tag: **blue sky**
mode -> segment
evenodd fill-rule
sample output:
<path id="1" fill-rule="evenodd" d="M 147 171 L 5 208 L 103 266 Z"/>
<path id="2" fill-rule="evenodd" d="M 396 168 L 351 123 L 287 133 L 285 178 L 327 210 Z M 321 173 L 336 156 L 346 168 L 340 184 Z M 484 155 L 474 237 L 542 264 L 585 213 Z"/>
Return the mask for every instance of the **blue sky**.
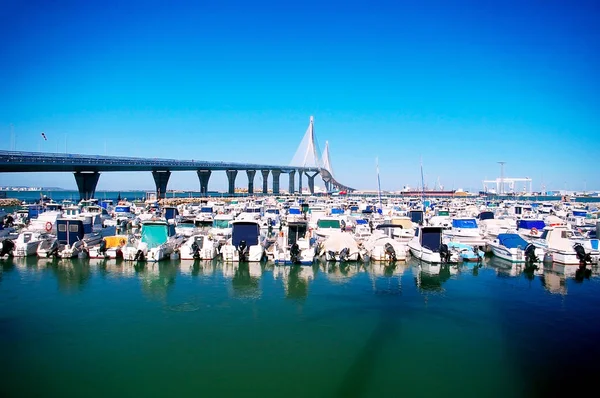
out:
<path id="1" fill-rule="evenodd" d="M 600 189 L 598 166 L 599 129 L 600 3 L 592 1 L 421 1 L 187 2 L 127 1 L 125 5 L 110 1 L 4 2 L 0 8 L 0 133 L 2 149 L 11 149 L 11 123 L 16 134 L 16 150 L 65 151 L 80 153 L 289 164 L 313 114 L 320 147 L 329 140 L 332 165 L 338 180 L 359 189 L 376 189 L 375 157 L 379 158 L 382 189 L 397 189 L 420 184 L 420 160 L 422 156 L 426 183 L 431 187 L 438 178 L 445 188 L 481 189 L 481 180 L 500 176 L 498 161 L 506 161 L 505 176 L 533 178 L 536 191 L 543 181 L 548 189 Z M 0 174 L 0 185 L 34 185 L 76 187 L 70 174 Z M 154 187 L 150 173 L 104 173 L 97 189 L 144 189 Z M 174 189 L 199 189 L 198 177 L 193 173 L 173 173 L 168 187 Z M 227 186 L 224 172 L 212 176 L 209 190 L 222 190 Z M 246 186 L 245 175 L 239 174 L 236 186 Z M 42 142 L 40 132 L 45 131 L 49 141 Z"/>

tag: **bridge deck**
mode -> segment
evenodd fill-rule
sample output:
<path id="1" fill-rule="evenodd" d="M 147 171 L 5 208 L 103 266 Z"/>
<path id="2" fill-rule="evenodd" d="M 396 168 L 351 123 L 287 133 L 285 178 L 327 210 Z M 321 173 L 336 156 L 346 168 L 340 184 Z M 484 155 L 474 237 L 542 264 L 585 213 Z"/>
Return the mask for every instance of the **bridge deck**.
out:
<path id="1" fill-rule="evenodd" d="M 294 167 L 279 165 L 274 165 L 213 161 L 185 160 L 153 158 L 142 158 L 75 154 L 28 152 L 0 151 L 0 172 L 71 172 L 84 171 L 93 172 L 122 171 L 183 171 L 210 170 L 214 171 L 223 170 L 280 170 L 285 173 L 295 170 L 319 172 L 319 168 L 309 167 Z"/>

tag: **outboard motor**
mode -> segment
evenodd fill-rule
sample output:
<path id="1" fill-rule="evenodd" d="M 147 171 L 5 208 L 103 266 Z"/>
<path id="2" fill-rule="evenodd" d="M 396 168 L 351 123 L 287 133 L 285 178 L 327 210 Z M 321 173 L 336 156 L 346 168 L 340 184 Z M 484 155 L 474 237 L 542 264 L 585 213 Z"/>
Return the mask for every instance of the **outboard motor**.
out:
<path id="1" fill-rule="evenodd" d="M 290 261 L 294 264 L 298 264 L 301 262 L 300 259 L 300 249 L 297 243 L 295 243 L 291 245 L 290 250 Z"/>
<path id="2" fill-rule="evenodd" d="M 448 245 L 446 244 L 441 244 L 439 249 L 440 259 L 441 259 L 442 263 L 446 263 L 450 262 L 451 256 Z"/>
<path id="3" fill-rule="evenodd" d="M 49 256 L 57 257 L 58 255 L 59 245 L 58 240 L 54 240 L 51 246 L 46 255 L 46 257 L 51 257 Z"/>
<path id="4" fill-rule="evenodd" d="M 5 255 L 12 255 L 15 247 L 15 245 L 13 241 L 9 239 L 5 239 L 2 244 L 2 248 L 0 251 L 0 257 L 2 257 Z"/>
<path id="5" fill-rule="evenodd" d="M 14 224 L 14 219 L 11 215 L 7 215 L 4 220 L 4 226 L 7 227 L 12 227 Z"/>
<path id="6" fill-rule="evenodd" d="M 372 221 L 372 220 L 369 220 L 368 224 L 370 229 L 370 231 L 372 234 L 374 229 L 374 225 Z"/>
<path id="7" fill-rule="evenodd" d="M 199 259 L 200 255 L 199 251 L 199 247 L 196 241 L 195 240 L 191 246 L 193 257 L 195 259 Z"/>
<path id="8" fill-rule="evenodd" d="M 103 239 L 102 239 L 99 246 L 98 251 L 99 254 L 106 255 L 107 247 L 106 241 Z"/>
<path id="9" fill-rule="evenodd" d="M 336 261 L 335 257 L 336 255 L 334 251 L 330 250 L 329 249 L 328 254 L 330 258 L 329 262 L 330 261 Z"/>
<path id="10" fill-rule="evenodd" d="M 349 250 L 348 248 L 344 248 L 340 251 L 339 256 L 339 258 L 340 262 L 344 262 L 348 261 L 349 254 Z"/>
<path id="11" fill-rule="evenodd" d="M 145 257 L 143 252 L 140 248 L 136 253 L 134 259 L 134 261 L 144 261 Z"/>
<path id="12" fill-rule="evenodd" d="M 390 260 L 394 262 L 398 260 L 397 259 L 396 253 L 394 248 L 391 243 L 386 243 L 384 247 L 385 251 L 386 254 L 389 259 Z"/>
<path id="13" fill-rule="evenodd" d="M 526 247 L 524 252 L 525 256 L 525 262 L 528 264 L 532 264 L 538 262 L 539 260 L 535 252 L 535 248 L 536 248 L 533 244 L 529 243 Z"/>
<path id="14" fill-rule="evenodd" d="M 592 259 L 590 254 L 585 252 L 585 248 L 579 243 L 576 243 L 573 247 L 576 253 L 576 255 L 580 262 L 580 266 L 584 266 L 588 264 L 592 264 Z"/>
<path id="15" fill-rule="evenodd" d="M 241 240 L 238 247 L 239 259 L 240 262 L 245 261 L 247 261 L 248 251 L 248 249 L 247 244 L 245 240 Z"/>
<path id="16" fill-rule="evenodd" d="M 123 219 L 120 224 L 120 229 L 123 234 L 126 230 L 127 232 L 128 223 L 129 222 L 125 219 Z"/>
<path id="17" fill-rule="evenodd" d="M 87 247 L 85 245 L 80 252 L 78 254 L 78 258 L 80 259 L 84 259 L 89 258 L 89 251 Z"/>

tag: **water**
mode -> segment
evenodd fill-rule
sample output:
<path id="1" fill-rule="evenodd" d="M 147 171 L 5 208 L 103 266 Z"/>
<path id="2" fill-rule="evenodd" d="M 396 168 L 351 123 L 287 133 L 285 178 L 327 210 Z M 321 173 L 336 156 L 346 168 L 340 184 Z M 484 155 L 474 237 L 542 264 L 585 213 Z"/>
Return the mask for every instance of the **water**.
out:
<path id="1" fill-rule="evenodd" d="M 0 395 L 4 397 L 47 396 L 76 397 L 137 396 L 144 397 L 185 396 L 330 397 L 439 396 L 484 397 L 553 396 L 585 389 L 596 372 L 598 353 L 597 333 L 600 328 L 600 277 L 578 280 L 546 269 L 535 274 L 489 260 L 482 268 L 471 266 L 430 276 L 416 261 L 389 269 L 374 265 L 279 267 L 271 265 L 223 265 L 217 262 L 168 262 L 143 266 L 97 260 L 52 260 L 30 258 L 0 261 L 0 351 L 5 365 L 0 377 Z"/>

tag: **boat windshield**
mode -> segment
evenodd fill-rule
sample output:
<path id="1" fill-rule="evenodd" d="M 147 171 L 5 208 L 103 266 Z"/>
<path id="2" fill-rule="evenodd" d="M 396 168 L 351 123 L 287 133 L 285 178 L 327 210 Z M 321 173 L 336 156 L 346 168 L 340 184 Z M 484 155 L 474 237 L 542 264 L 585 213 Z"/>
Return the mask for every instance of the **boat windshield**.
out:
<path id="1" fill-rule="evenodd" d="M 223 229 L 228 228 L 230 227 L 229 222 L 230 224 L 230 220 L 214 220 L 213 223 L 213 227 L 216 228 Z"/>
<path id="2" fill-rule="evenodd" d="M 142 232 L 141 241 L 147 244 L 149 249 L 159 246 L 167 242 L 168 238 L 168 233 L 167 226 L 163 224 L 152 224 L 148 225 L 143 225 Z"/>

